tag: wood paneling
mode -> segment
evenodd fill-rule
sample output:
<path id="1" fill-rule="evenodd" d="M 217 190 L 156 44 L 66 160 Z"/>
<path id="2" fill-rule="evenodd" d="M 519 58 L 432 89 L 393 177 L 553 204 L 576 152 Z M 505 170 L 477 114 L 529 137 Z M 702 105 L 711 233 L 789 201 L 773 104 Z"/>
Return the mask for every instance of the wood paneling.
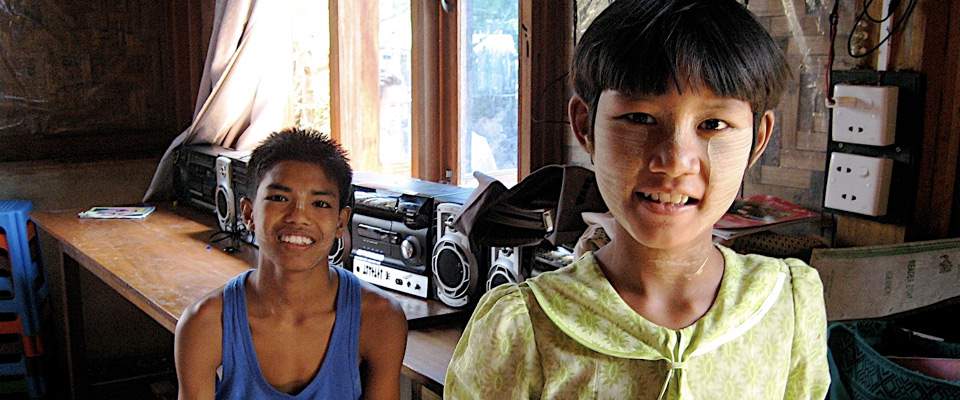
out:
<path id="1" fill-rule="evenodd" d="M 368 151 L 379 147 L 380 96 L 379 79 L 378 24 L 372 21 L 379 21 L 379 8 L 376 2 L 364 1 L 340 0 L 331 2 L 331 54 L 335 54 L 331 59 L 331 105 L 332 137 L 339 141 L 350 154 L 352 168 L 362 171 L 380 171 L 379 151 Z"/>
<path id="2" fill-rule="evenodd" d="M 563 162 L 563 142 L 568 126 L 566 119 L 566 106 L 572 92 L 569 84 L 568 73 L 573 52 L 573 11 L 575 6 L 572 0 L 559 0 L 548 2 L 529 0 L 521 0 L 520 5 L 520 94 L 518 147 L 519 173 L 521 179 L 542 166 Z"/>
<path id="3" fill-rule="evenodd" d="M 460 70 L 459 60 L 460 52 L 460 38 L 458 38 L 459 16 L 457 2 L 450 2 L 451 6 L 446 9 L 439 8 L 439 39 L 440 50 L 438 84 L 440 89 L 440 112 L 439 116 L 440 136 L 440 153 L 435 155 L 439 157 L 441 161 L 440 182 L 458 183 L 460 175 L 459 150 L 459 119 L 460 115 L 458 94 Z"/>
<path id="4" fill-rule="evenodd" d="M 412 12 L 414 35 L 412 61 L 412 109 L 413 113 L 411 139 L 413 155 L 412 166 L 412 177 L 436 182 L 442 179 L 443 166 L 440 157 L 435 156 L 441 153 L 440 123 L 438 117 L 441 113 L 440 86 L 436 77 L 440 76 L 439 65 L 440 48 L 439 33 L 440 6 L 438 2 L 412 1 Z"/>
<path id="5" fill-rule="evenodd" d="M 954 201 L 960 143 L 960 101 L 956 100 L 960 92 L 960 30 L 956 29 L 960 21 L 960 1 L 954 0 L 921 1 L 918 6 L 925 21 L 922 42 L 913 44 L 923 48 L 921 69 L 927 76 L 926 110 L 924 118 L 924 132 L 915 212 L 907 233 L 910 240 L 934 239 L 947 237 L 949 233 L 952 209 Z"/>

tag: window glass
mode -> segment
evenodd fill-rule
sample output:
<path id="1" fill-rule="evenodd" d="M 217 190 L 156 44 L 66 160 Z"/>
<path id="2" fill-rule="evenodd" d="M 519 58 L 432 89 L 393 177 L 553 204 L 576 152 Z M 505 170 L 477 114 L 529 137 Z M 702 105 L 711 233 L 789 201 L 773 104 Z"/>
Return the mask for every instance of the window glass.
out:
<path id="1" fill-rule="evenodd" d="M 378 39 L 379 61 L 379 123 L 378 158 L 381 168 L 379 172 L 406 176 L 411 175 L 411 118 L 412 114 L 411 67 L 412 40 L 411 5 L 409 0 L 379 0 L 379 26 Z"/>
<path id="2" fill-rule="evenodd" d="M 312 128 L 326 133 L 330 133 L 330 85 L 329 52 L 330 48 L 329 19 L 329 7 L 326 1 L 299 0 L 294 3 L 294 17 L 293 26 L 294 38 L 293 45 L 295 70 L 291 104 L 293 104 L 293 121 L 296 126 L 304 128 Z"/>
<path id="3" fill-rule="evenodd" d="M 472 171 L 479 171 L 496 178 L 510 187 L 517 182 L 518 146 L 518 91 L 519 65 L 518 54 L 519 2 L 515 0 L 476 0 L 460 2 L 459 109 L 459 147 L 460 185 L 473 186 L 477 184 Z"/>

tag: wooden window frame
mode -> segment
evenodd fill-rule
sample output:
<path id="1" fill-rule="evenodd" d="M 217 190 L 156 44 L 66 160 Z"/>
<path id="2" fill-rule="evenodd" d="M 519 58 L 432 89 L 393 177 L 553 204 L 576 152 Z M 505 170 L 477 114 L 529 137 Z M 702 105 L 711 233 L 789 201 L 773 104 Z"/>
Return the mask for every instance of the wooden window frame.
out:
<path id="1" fill-rule="evenodd" d="M 411 0 L 412 37 L 411 84 L 412 88 L 411 151 L 411 176 L 420 179 L 458 184 L 460 175 L 459 150 L 459 59 L 460 54 L 459 11 L 461 1 L 445 0 L 446 8 L 438 1 Z M 573 42 L 573 0 L 558 0 L 554 2 L 540 2 L 532 0 L 518 0 L 520 8 L 520 35 L 518 129 L 518 180 L 542 166 L 563 162 L 562 142 L 568 128 L 565 123 L 566 105 L 571 92 L 565 74 L 569 68 Z M 374 109 L 379 100 L 375 95 L 378 82 L 377 71 L 362 67 L 362 58 L 370 59 L 373 43 L 362 44 L 360 55 L 343 46 L 348 40 L 359 41 L 357 33 L 350 30 L 362 21 L 371 21 L 371 11 L 352 4 L 351 0 L 330 0 L 331 74 L 331 135 L 338 140 L 349 140 L 341 133 L 364 128 L 364 123 L 346 115 L 344 109 L 352 106 Z M 364 138 L 363 145 L 375 145 L 375 138 Z M 366 126 L 367 137 L 378 130 Z M 371 29 L 369 23 L 362 29 Z"/>

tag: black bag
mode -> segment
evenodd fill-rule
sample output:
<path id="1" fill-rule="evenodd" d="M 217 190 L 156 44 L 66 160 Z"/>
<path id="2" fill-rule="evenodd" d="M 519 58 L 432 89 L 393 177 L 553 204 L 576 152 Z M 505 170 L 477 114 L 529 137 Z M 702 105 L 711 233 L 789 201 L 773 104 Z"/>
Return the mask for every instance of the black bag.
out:
<path id="1" fill-rule="evenodd" d="M 832 323 L 828 328 L 829 361 L 831 377 L 831 385 L 828 398 L 832 400 L 888 399 L 895 400 L 921 399 L 926 400 L 960 400 L 960 381 L 950 381 L 931 377 L 901 366 L 891 360 L 886 356 L 911 356 L 935 358 L 960 358 L 960 343 L 936 340 L 916 334 L 889 320 L 861 320 L 857 321 Z"/>

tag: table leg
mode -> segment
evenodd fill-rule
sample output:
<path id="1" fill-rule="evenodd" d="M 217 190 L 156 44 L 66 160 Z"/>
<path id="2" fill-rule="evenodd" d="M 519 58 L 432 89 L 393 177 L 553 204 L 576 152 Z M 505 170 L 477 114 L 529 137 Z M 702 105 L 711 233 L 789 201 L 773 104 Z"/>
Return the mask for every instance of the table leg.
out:
<path id="1" fill-rule="evenodd" d="M 67 364 L 68 399 L 82 399 L 87 398 L 87 381 L 84 332 L 83 331 L 83 318 L 81 284 L 79 275 L 81 267 L 79 263 L 67 254 L 62 253 L 63 293 L 62 293 L 64 317 L 64 330 L 65 352 Z"/>

